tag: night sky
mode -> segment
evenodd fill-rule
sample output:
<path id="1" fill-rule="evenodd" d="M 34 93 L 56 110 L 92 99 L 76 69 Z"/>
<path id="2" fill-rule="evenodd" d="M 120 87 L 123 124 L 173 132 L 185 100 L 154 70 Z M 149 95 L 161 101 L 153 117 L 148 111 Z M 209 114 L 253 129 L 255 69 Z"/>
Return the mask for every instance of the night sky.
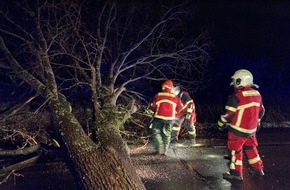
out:
<path id="1" fill-rule="evenodd" d="M 290 59 L 290 2 L 284 1 L 201 1 L 200 5 L 200 9 L 198 9 L 197 18 L 200 19 L 200 24 L 211 32 L 214 48 L 212 53 L 213 61 L 210 72 L 212 77 L 211 85 L 207 91 L 209 97 L 231 91 L 232 89 L 229 85 L 231 81 L 230 76 L 238 69 L 248 69 L 254 74 L 254 82 L 260 86 L 260 90 L 264 98 L 264 102 L 284 105 L 284 103 L 289 103 L 290 89 L 289 85 L 290 81 L 289 73 Z"/>
<path id="2" fill-rule="evenodd" d="M 264 103 L 281 105 L 290 104 L 288 98 L 290 95 L 290 89 L 289 85 L 290 81 L 289 73 L 290 69 L 290 2 L 278 0 L 276 1 L 252 1 L 199 0 L 192 1 L 195 14 L 193 19 L 195 24 L 191 27 L 199 28 L 201 31 L 208 30 L 214 46 L 211 54 L 212 60 L 209 66 L 209 74 L 210 82 L 206 89 L 192 94 L 199 101 L 203 99 L 213 100 L 217 97 L 221 98 L 225 102 L 228 94 L 234 89 L 229 85 L 231 81 L 230 77 L 237 69 L 248 69 L 254 74 L 254 82 L 260 86 L 260 90 L 264 99 Z M 162 0 L 159 2 L 167 2 Z"/>

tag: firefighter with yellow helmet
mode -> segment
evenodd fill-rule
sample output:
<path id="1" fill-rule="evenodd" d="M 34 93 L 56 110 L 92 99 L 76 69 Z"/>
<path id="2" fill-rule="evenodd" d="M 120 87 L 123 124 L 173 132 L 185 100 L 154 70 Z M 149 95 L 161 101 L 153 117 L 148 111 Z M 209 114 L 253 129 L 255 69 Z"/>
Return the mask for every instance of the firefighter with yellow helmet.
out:
<path id="1" fill-rule="evenodd" d="M 150 109 L 154 112 L 153 116 L 152 127 L 152 134 L 153 146 L 156 154 L 158 154 L 165 155 L 167 150 L 169 146 L 171 135 L 172 125 L 174 121 L 176 113 L 180 111 L 183 105 L 177 96 L 171 92 L 173 88 L 173 84 L 172 80 L 166 80 L 162 85 L 162 92 L 157 93 L 154 98 L 153 102 L 151 104 Z"/>
<path id="2" fill-rule="evenodd" d="M 263 166 L 263 162 L 260 157 L 257 149 L 258 143 L 256 136 L 256 132 L 265 111 L 262 101 L 262 97 L 257 88 L 259 87 L 253 83 L 253 76 L 250 71 L 243 69 L 236 71 L 232 77 L 232 81 L 231 85 L 233 85 L 235 90 L 229 97 L 225 107 L 225 114 L 221 116 L 218 125 L 219 129 L 228 128 L 228 140 L 227 144 L 228 148 L 231 153 L 230 171 L 223 174 L 223 178 L 228 179 L 243 180 L 243 151 L 244 151 L 250 165 L 249 170 L 250 174 L 255 175 L 262 176 L 264 175 Z"/>

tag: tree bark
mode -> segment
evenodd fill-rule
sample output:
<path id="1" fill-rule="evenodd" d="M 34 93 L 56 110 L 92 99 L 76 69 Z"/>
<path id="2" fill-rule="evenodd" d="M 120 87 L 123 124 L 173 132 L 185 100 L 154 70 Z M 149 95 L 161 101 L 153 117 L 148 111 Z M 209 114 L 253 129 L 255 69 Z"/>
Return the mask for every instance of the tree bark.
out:
<path id="1" fill-rule="evenodd" d="M 122 160 L 126 160 L 127 156 L 123 158 L 118 157 L 120 156 L 113 147 L 103 146 L 100 144 L 98 147 L 85 133 L 77 120 L 70 111 L 67 101 L 63 99 L 60 101 L 52 99 L 51 98 L 50 105 L 54 114 L 56 123 L 64 144 L 64 148 L 67 150 L 69 159 L 68 165 L 76 179 L 79 189 L 94 190 L 124 189 L 129 190 L 144 190 L 145 188 L 138 176 L 132 177 L 136 173 L 132 174 L 132 169 L 127 170 L 128 164 L 123 166 Z M 111 139 L 115 139 L 115 137 L 111 137 Z M 130 168 L 134 168 L 132 164 Z"/>
<path id="2" fill-rule="evenodd" d="M 130 113 L 128 111 L 122 110 L 124 111 L 118 110 L 117 110 L 115 106 L 109 105 L 103 107 L 103 111 L 102 113 L 106 119 L 104 119 L 101 123 L 102 127 L 98 127 L 98 133 L 97 131 L 99 141 L 102 146 L 105 146 L 115 151 L 123 165 L 127 170 L 129 176 L 141 185 L 143 186 L 143 184 L 140 179 L 137 173 L 135 168 L 132 163 L 130 156 L 128 147 L 126 142 L 123 140 L 119 129 L 123 126 L 125 121 L 130 117 Z"/>

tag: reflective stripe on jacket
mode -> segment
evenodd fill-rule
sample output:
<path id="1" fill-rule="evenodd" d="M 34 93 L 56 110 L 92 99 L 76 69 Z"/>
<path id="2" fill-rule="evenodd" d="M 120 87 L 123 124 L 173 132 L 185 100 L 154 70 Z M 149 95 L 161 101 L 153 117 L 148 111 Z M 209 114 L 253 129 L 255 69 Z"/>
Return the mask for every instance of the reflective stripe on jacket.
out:
<path id="1" fill-rule="evenodd" d="M 196 121 L 195 104 L 193 100 L 190 96 L 188 92 L 184 91 L 179 94 L 179 97 L 183 105 L 182 109 L 179 113 L 178 112 L 176 116 L 177 118 L 181 118 L 183 117 L 187 114 L 191 115 L 190 116 L 190 120 L 191 122 L 195 122 Z"/>
<path id="2" fill-rule="evenodd" d="M 174 120 L 177 112 L 179 112 L 183 106 L 181 102 L 177 96 L 172 93 L 168 92 L 158 92 L 160 93 L 156 94 L 154 99 L 152 103 L 151 102 L 151 107 L 155 113 L 154 114 L 154 118 L 165 120 Z"/>
<path id="3" fill-rule="evenodd" d="M 238 135 L 245 136 L 249 136 L 253 135 L 256 131 L 259 123 L 264 114 L 264 109 L 262 101 L 262 97 L 258 91 L 250 87 L 246 87 L 235 91 L 236 92 L 230 96 L 227 103 L 225 108 L 227 113 L 221 117 L 221 121 L 226 122 L 224 123 L 229 123 L 230 127 L 229 130 L 233 132 Z"/>

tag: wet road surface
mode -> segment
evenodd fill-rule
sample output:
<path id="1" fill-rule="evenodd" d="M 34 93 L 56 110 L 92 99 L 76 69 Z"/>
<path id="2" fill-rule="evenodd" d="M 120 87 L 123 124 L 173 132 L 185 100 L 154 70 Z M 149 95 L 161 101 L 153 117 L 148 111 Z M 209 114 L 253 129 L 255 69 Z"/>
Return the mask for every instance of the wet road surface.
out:
<path id="1" fill-rule="evenodd" d="M 197 146 L 193 147 L 187 147 L 187 141 L 179 141 L 185 145 L 175 150 L 169 149 L 167 156 L 156 156 L 152 155 L 153 150 L 150 144 L 130 145 L 132 161 L 136 167 L 138 173 L 143 179 L 145 186 L 148 190 L 267 190 L 271 189 L 276 190 L 285 190 L 290 189 L 290 167 L 289 163 L 290 155 L 290 129 L 279 129 L 263 130 L 257 134 L 260 145 L 258 148 L 265 167 L 265 176 L 261 178 L 250 176 L 247 170 L 247 163 L 244 159 L 244 179 L 242 182 L 236 181 L 227 181 L 222 178 L 222 173 L 228 170 L 227 165 L 229 161 L 223 157 L 227 155 L 226 142 L 226 138 L 216 138 L 215 135 L 210 137 L 201 137 L 197 138 Z M 0 190 L 76 190 L 72 177 L 65 165 L 61 162 L 57 162 L 35 166 L 16 172 L 19 176 L 14 176 L 9 178 L 6 183 L 0 184 Z M 4 181 L 2 177 L 0 181 Z"/>
<path id="2" fill-rule="evenodd" d="M 196 147 L 182 147 L 175 150 L 169 149 L 167 156 L 155 156 L 151 154 L 153 150 L 150 144 L 145 146 L 136 146 L 131 149 L 132 159 L 137 168 L 137 171 L 142 178 L 147 189 L 150 190 L 212 190 L 264 190 L 268 189 L 283 190 L 290 189 L 290 167 L 289 163 L 290 155 L 290 129 L 285 129 L 281 130 L 266 130 L 262 131 L 257 135 L 260 142 L 259 149 L 260 156 L 264 163 L 264 168 L 265 176 L 261 177 L 251 176 L 247 170 L 249 166 L 246 159 L 244 159 L 244 179 L 242 182 L 234 180 L 230 181 L 222 179 L 222 173 L 228 171 L 228 166 L 229 160 L 225 159 L 225 155 L 227 155 L 226 143 L 226 139 L 199 139 Z M 187 142 L 182 140 L 182 143 L 186 146 Z"/>

